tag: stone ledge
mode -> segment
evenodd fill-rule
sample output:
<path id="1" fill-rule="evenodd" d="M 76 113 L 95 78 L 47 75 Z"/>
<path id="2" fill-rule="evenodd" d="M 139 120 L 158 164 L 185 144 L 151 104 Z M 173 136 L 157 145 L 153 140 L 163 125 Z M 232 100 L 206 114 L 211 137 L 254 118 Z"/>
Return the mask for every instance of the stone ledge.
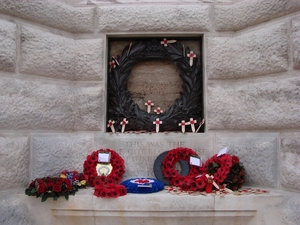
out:
<path id="1" fill-rule="evenodd" d="M 56 202 L 49 199 L 42 204 L 40 198 L 29 197 L 19 193 L 19 196 L 28 207 L 32 215 L 32 220 L 37 222 L 33 224 L 42 224 L 46 225 L 55 224 L 62 224 L 66 225 L 71 224 L 128 224 L 132 225 L 137 224 L 196 224 L 200 221 L 205 224 L 221 225 L 240 224 L 256 225 L 263 224 L 281 224 L 283 207 L 285 200 L 285 194 L 281 191 L 272 191 L 268 194 L 254 194 L 238 196 L 234 195 L 227 195 L 224 197 L 208 195 L 206 196 L 201 195 L 197 196 L 185 195 L 172 195 L 163 191 L 151 194 L 128 194 L 125 196 L 114 199 L 110 199 L 98 198 L 93 195 L 93 188 L 83 190 L 79 190 L 75 196 L 70 196 L 69 201 L 67 201 L 61 197 Z"/>

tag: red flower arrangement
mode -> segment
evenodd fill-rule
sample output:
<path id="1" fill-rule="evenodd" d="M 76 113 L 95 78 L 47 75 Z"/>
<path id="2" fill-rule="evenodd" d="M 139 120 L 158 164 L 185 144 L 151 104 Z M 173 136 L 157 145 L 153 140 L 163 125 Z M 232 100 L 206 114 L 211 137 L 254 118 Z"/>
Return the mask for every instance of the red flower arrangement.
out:
<path id="1" fill-rule="evenodd" d="M 236 190 L 242 187 L 242 185 L 245 181 L 245 175 L 246 175 L 244 167 L 240 164 L 240 159 L 236 156 L 232 156 L 229 154 L 224 154 L 220 156 L 216 154 L 206 161 L 204 168 L 207 174 L 212 175 L 213 175 L 214 179 L 214 182 L 219 185 L 226 185 L 226 187 L 232 190 Z"/>
<path id="2" fill-rule="evenodd" d="M 88 155 L 84 163 L 84 175 L 88 178 L 88 182 L 90 186 L 94 187 L 94 195 L 98 197 L 114 198 L 125 195 L 127 192 L 124 186 L 119 184 L 121 181 L 125 172 L 124 160 L 118 153 L 113 150 L 109 149 L 100 149 L 95 151 L 90 155 Z M 110 163 L 112 167 L 112 171 L 107 175 L 103 175 L 99 176 L 96 170 L 96 167 L 98 163 L 98 157 L 99 153 L 111 153 L 110 159 Z"/>
<path id="3" fill-rule="evenodd" d="M 164 176 L 169 182 L 172 185 L 179 187 L 183 190 L 186 190 L 195 191 L 199 189 L 203 189 L 205 186 L 206 182 L 205 182 L 207 178 L 204 176 L 198 176 L 199 174 L 203 174 L 203 168 L 198 166 L 190 165 L 190 170 L 188 175 L 186 176 L 181 176 L 175 168 L 176 163 L 180 161 L 180 160 L 184 160 L 189 162 L 191 156 L 197 156 L 197 153 L 191 149 L 182 147 L 181 147 L 170 150 L 169 152 L 168 152 L 162 163 L 162 172 Z"/>
<path id="4" fill-rule="evenodd" d="M 43 178 L 38 178 L 31 182 L 28 188 L 25 190 L 25 194 L 29 196 L 33 196 L 40 197 L 42 202 L 46 201 L 50 196 L 54 199 L 52 200 L 57 200 L 60 196 L 64 196 L 67 201 L 68 199 L 70 194 L 75 195 L 75 193 L 78 189 L 76 185 L 72 185 L 72 183 L 69 179 L 65 178 L 49 177 L 45 177 Z"/>
<path id="5" fill-rule="evenodd" d="M 89 185 L 93 187 L 95 185 L 94 182 L 95 178 L 99 175 L 98 174 L 96 170 L 96 167 L 98 163 L 98 153 L 100 152 L 107 153 L 111 152 L 111 157 L 110 162 L 113 169 L 112 169 L 111 173 L 106 176 L 102 176 L 105 181 L 105 183 L 112 184 L 120 183 L 125 172 L 124 160 L 123 159 L 118 153 L 113 150 L 107 149 L 100 149 L 95 151 L 90 155 L 88 155 L 83 165 L 84 169 L 83 171 L 85 176 L 89 179 L 88 180 Z"/>

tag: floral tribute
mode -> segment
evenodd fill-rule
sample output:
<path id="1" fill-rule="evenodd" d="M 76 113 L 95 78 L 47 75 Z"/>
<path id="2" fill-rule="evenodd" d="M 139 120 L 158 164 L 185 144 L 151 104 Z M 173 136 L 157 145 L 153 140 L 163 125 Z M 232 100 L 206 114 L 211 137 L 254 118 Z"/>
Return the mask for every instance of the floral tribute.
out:
<path id="1" fill-rule="evenodd" d="M 189 174 L 187 176 L 183 176 L 179 174 L 179 173 L 175 168 L 176 163 L 180 161 L 181 160 L 189 161 L 191 156 L 197 156 L 197 153 L 191 149 L 187 148 L 180 147 L 169 151 L 164 159 L 162 163 L 162 172 L 164 176 L 169 182 L 171 185 L 179 187 L 183 190 L 186 190 L 195 191 L 199 189 L 203 189 L 205 187 L 207 178 L 204 176 L 198 176 L 204 173 L 204 168 L 202 167 L 191 165 L 190 166 Z"/>
<path id="2" fill-rule="evenodd" d="M 80 173 L 77 171 L 71 171 L 65 170 L 61 172 L 60 178 L 65 178 L 69 179 L 72 183 L 72 185 L 74 185 L 78 187 L 79 188 L 85 188 L 87 183 L 87 176 L 82 173 Z"/>
<path id="3" fill-rule="evenodd" d="M 204 165 L 200 167 L 196 166 L 190 165 L 190 170 L 188 176 L 181 176 L 175 168 L 175 164 L 180 160 L 184 160 L 188 161 L 191 156 L 197 156 L 197 153 L 190 149 L 186 148 L 176 148 L 168 152 L 162 163 L 162 172 L 164 176 L 169 182 L 173 186 L 178 187 L 182 191 L 206 191 L 207 193 L 211 193 L 213 189 L 225 190 L 229 191 L 234 191 L 240 189 L 245 181 L 246 173 L 244 167 L 240 163 L 240 159 L 236 156 L 232 156 L 229 154 L 224 154 L 220 155 L 216 154 L 206 161 Z"/>
<path id="4" fill-rule="evenodd" d="M 103 197 L 110 198 L 122 196 L 126 194 L 126 188 L 122 185 L 119 184 L 121 181 L 125 172 L 124 160 L 118 153 L 113 150 L 109 149 L 100 149 L 95 151 L 90 155 L 88 155 L 83 165 L 84 169 L 84 175 L 88 178 L 88 182 L 90 186 L 95 188 L 94 195 L 98 197 Z M 110 163 L 112 167 L 112 171 L 107 175 L 103 175 L 99 176 L 97 172 L 96 167 L 98 163 L 98 157 L 99 153 L 110 153 L 111 155 L 110 159 Z"/>
<path id="5" fill-rule="evenodd" d="M 69 199 L 69 195 L 75 195 L 75 193 L 78 189 L 76 185 L 72 185 L 72 181 L 66 178 L 50 177 L 45 177 L 43 178 L 38 178 L 31 182 L 29 186 L 25 191 L 25 195 L 32 196 L 41 197 L 41 201 L 43 202 L 47 200 L 48 198 L 52 198 L 56 201 L 60 196 L 64 196 L 67 201 Z"/>
<path id="6" fill-rule="evenodd" d="M 240 159 L 236 156 L 232 156 L 229 154 L 224 154 L 220 156 L 216 154 L 206 161 L 204 168 L 206 172 L 206 174 L 211 175 L 214 177 L 214 182 L 219 185 L 224 185 L 228 188 L 232 190 L 237 190 L 241 188 L 243 183 L 245 182 L 245 178 L 246 174 L 244 167 L 240 164 Z"/>

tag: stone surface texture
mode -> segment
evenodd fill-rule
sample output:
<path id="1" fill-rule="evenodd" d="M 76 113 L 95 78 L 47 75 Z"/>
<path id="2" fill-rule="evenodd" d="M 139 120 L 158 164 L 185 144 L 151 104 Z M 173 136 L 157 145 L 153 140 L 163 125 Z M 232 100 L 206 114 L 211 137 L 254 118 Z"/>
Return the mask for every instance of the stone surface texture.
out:
<path id="1" fill-rule="evenodd" d="M 68 84 L 60 84 L 49 82 L 44 82 L 32 80 L 27 80 L 19 78 L 15 78 L 3 77 L 0 81 L 0 103 L 1 101 L 0 128 L 3 130 L 29 130 L 33 129 L 58 130 L 71 130 L 74 128 L 75 116 L 75 110 L 74 106 L 75 98 L 74 90 L 73 86 L 69 86 Z"/>
<path id="2" fill-rule="evenodd" d="M 299 153 L 300 141 L 300 0 L 294 0 L 153 0 L 46 0 L 1 0 L 0 6 L 0 168 L 0 224 L 29 224 L 36 225 L 100 223 L 115 224 L 144 224 L 147 218 L 154 224 L 193 224 L 202 219 L 207 224 L 219 225 L 234 224 L 262 225 L 269 224 L 279 225 L 299 223 L 300 167 Z M 202 53 L 204 133 L 145 133 L 139 134 L 131 132 L 114 134 L 107 132 L 106 97 L 107 73 L 109 69 L 109 38 L 120 38 L 124 41 L 138 37 L 178 37 L 189 41 L 200 36 L 204 40 L 197 53 Z M 161 192 L 154 195 L 129 195 L 116 199 L 100 199 L 94 196 L 92 189 L 84 190 L 66 201 L 62 199 L 40 203 L 41 199 L 25 196 L 24 189 L 32 179 L 47 176 L 58 176 L 62 170 L 82 170 L 87 155 L 100 148 L 110 148 L 116 150 L 125 160 L 126 171 L 125 178 L 136 176 L 153 176 L 153 162 L 160 153 L 178 147 L 188 147 L 194 149 L 205 160 L 226 146 L 240 158 L 247 171 L 247 185 L 256 186 L 266 189 L 274 188 L 269 194 L 237 196 L 176 196 Z M 181 73 L 167 66 L 155 80 L 163 79 L 164 71 Z M 131 87 L 144 90 L 133 81 Z M 139 74 L 148 68 L 134 71 Z M 150 87 L 149 92 L 160 91 Z M 164 85 L 172 83 L 166 78 Z"/>
<path id="3" fill-rule="evenodd" d="M 0 70 L 5 71 L 13 72 L 15 70 L 16 58 L 16 25 L 13 23 L 4 20 L 0 20 Z"/>
<path id="4" fill-rule="evenodd" d="M 27 225 L 32 225 L 30 216 L 29 211 L 25 203 L 17 197 L 15 193 L 13 194 L 1 193 L 0 196 L 0 224 L 7 225 L 14 225 L 18 224 Z"/>
<path id="5" fill-rule="evenodd" d="M 249 77 L 257 75 L 262 75 L 272 73 L 276 73 L 288 70 L 288 46 L 287 23 L 279 23 L 279 24 L 263 28 L 234 36 L 224 37 L 208 37 L 207 40 L 207 59 L 206 57 L 208 79 L 219 79 L 232 78 Z"/>
<path id="6" fill-rule="evenodd" d="M 67 169 L 68 170 L 73 171 L 71 170 L 83 171 L 83 163 L 93 147 L 93 135 L 87 134 L 83 135 L 79 135 L 73 134 L 74 135 L 64 134 L 32 134 L 31 139 L 32 146 L 31 147 L 32 154 L 31 157 L 31 165 L 30 178 L 31 180 L 42 177 L 47 176 L 59 176 L 62 171 Z"/>
<path id="7" fill-rule="evenodd" d="M 207 83 L 208 87 L 208 94 L 207 117 L 209 129 L 217 130 L 218 129 L 224 130 L 229 129 L 247 130 L 254 129 L 272 129 L 279 130 L 283 127 L 293 129 L 299 129 L 300 116 L 299 99 L 300 97 L 299 78 L 295 73 L 296 77 L 281 79 L 262 80 L 243 82 L 228 82 L 210 81 Z"/>
<path id="8" fill-rule="evenodd" d="M 74 49 L 75 43 L 74 39 L 60 36 L 61 35 L 56 35 L 49 32 L 42 31 L 42 30 L 29 27 L 22 27 L 21 40 L 21 45 L 20 72 L 33 75 L 38 75 L 47 77 L 64 79 L 68 80 L 72 80 L 74 76 L 75 68 L 75 51 Z"/>
<path id="9" fill-rule="evenodd" d="M 252 184 L 257 185 L 276 188 L 277 186 L 277 150 L 277 139 L 276 135 L 271 135 L 251 134 L 243 134 L 243 135 L 232 134 L 229 136 L 221 135 L 217 135 L 218 149 L 221 149 L 228 146 L 229 153 L 233 155 L 237 155 L 240 159 L 241 163 L 244 165 L 247 175 L 246 179 L 248 184 Z"/>
<path id="10" fill-rule="evenodd" d="M 93 32 L 94 20 L 94 6 L 91 7 L 77 8 L 64 4 L 54 0 L 50 0 L 46 1 L 42 0 L 17 0 L 13 1 L 9 0 L 2 0 L 0 3 L 0 13 L 6 14 L 27 20 L 40 23 L 55 28 L 73 33 L 80 33 Z"/>
<path id="11" fill-rule="evenodd" d="M 293 56 L 293 65 L 295 69 L 300 69 L 300 16 L 297 17 L 292 19 L 292 37 L 291 35 L 292 40 Z"/>
<path id="12" fill-rule="evenodd" d="M 215 24 L 216 30 L 221 31 L 233 31 L 240 30 L 249 26 L 257 25 L 258 24 L 274 19 L 296 12 L 300 10 L 300 2 L 297 0 L 279 0 L 281 1 L 273 0 L 260 0 L 256 1 L 248 0 L 244 0 L 232 5 L 216 5 L 214 12 Z"/>
<path id="13" fill-rule="evenodd" d="M 207 31 L 210 29 L 209 20 L 209 5 L 191 5 L 172 5 L 168 7 L 164 7 L 157 5 L 136 5 L 134 8 L 129 5 L 123 6 L 103 6 L 98 8 L 99 21 L 98 28 L 99 32 L 199 32 Z M 185 20 L 182 18 L 190 18 L 190 20 Z"/>
<path id="14" fill-rule="evenodd" d="M 281 186 L 287 189 L 296 189 L 298 188 L 300 184 L 300 180 L 298 178 L 300 175 L 300 162 L 299 158 L 300 152 L 300 144 L 299 133 L 283 133 L 281 137 L 280 144 L 280 148 L 281 170 Z"/>
<path id="15" fill-rule="evenodd" d="M 21 136 L 17 137 L 13 136 L 0 136 L 0 163 L 1 167 L 0 176 L 1 177 L 0 182 L 0 191 L 10 190 L 8 189 L 15 188 L 26 187 L 29 177 L 28 178 L 29 170 L 29 138 L 25 136 Z"/>

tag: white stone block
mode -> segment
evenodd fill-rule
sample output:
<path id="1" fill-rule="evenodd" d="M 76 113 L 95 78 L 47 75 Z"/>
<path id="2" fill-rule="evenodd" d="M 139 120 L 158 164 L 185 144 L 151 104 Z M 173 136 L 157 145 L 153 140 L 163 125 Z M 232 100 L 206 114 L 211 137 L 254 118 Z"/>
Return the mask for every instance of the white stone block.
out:
<path id="1" fill-rule="evenodd" d="M 300 206 L 300 196 L 295 194 L 293 194 L 293 195 L 286 203 L 283 210 L 283 219 L 281 222 L 282 225 L 295 225 L 299 224 L 300 218 L 299 210 Z"/>
<path id="2" fill-rule="evenodd" d="M 215 5 L 214 10 L 214 14 L 215 24 L 216 30 L 221 31 L 234 31 L 258 24 L 290 14 L 299 11 L 300 7 L 300 1 L 296 0 L 259 0 L 255 1 L 251 0 L 244 0 L 232 5 Z"/>
<path id="3" fill-rule="evenodd" d="M 23 79 L 11 78 L 2 78 L 0 81 L 0 102 L 1 106 L 0 113 L 0 129 L 9 130 L 35 129 L 58 130 L 70 130 L 74 128 L 75 116 L 75 104 L 74 106 L 75 99 L 74 88 L 68 84 L 47 82 L 43 81 L 35 81 Z"/>
<path id="4" fill-rule="evenodd" d="M 76 170 L 79 172 L 83 172 L 83 164 L 86 158 L 86 156 L 92 152 L 94 142 L 94 138 L 93 134 L 57 134 L 37 134 L 33 133 L 31 137 L 31 149 L 32 153 L 31 158 L 31 165 L 30 178 L 31 180 L 47 176 L 59 176 L 63 170 Z"/>
<path id="5" fill-rule="evenodd" d="M 2 20 L 0 20 L 0 70 L 12 72 L 15 70 L 16 58 L 16 25 L 13 23 Z"/>
<path id="6" fill-rule="evenodd" d="M 201 32 L 210 30 L 209 15 L 209 5 L 162 5 L 156 4 L 158 5 L 136 5 L 133 7 L 130 5 L 122 6 L 118 5 L 106 6 L 99 6 L 98 18 L 99 22 L 98 29 L 101 32 L 172 32 Z"/>
<path id="7" fill-rule="evenodd" d="M 0 224 L 5 225 L 14 225 L 18 224 L 23 225 L 31 225 L 31 216 L 27 207 L 25 203 L 20 200 L 15 193 L 3 193 L 1 194 L 0 195 Z"/>
<path id="8" fill-rule="evenodd" d="M 281 170 L 281 178 L 280 182 L 282 187 L 288 189 L 293 189 L 299 191 L 300 191 L 300 160 L 299 156 L 300 152 L 300 132 L 295 132 L 297 133 L 286 133 L 282 134 L 280 142 L 280 148 Z"/>
<path id="9" fill-rule="evenodd" d="M 275 80 L 271 76 L 270 79 L 262 81 L 260 80 L 233 82 L 225 82 L 209 81 L 207 87 L 208 87 L 207 102 L 208 100 L 206 117 L 207 123 L 207 128 L 210 130 L 226 130 L 231 129 L 246 130 L 277 129 L 295 129 L 300 127 L 300 110 L 299 106 L 300 92 L 299 88 L 300 82 L 300 76 L 292 78 L 280 79 Z"/>
<path id="10" fill-rule="evenodd" d="M 291 38 L 292 42 L 293 60 L 293 67 L 296 69 L 300 69 L 300 17 L 295 17 L 297 18 L 292 19 L 292 33 Z"/>
<path id="11" fill-rule="evenodd" d="M 277 187 L 277 138 L 276 134 L 248 134 L 242 133 L 244 134 L 229 134 L 225 135 L 217 134 L 217 145 L 218 149 L 223 149 L 221 148 L 227 147 L 231 155 L 235 155 L 240 158 L 240 162 L 244 165 L 247 175 L 246 180 L 248 184 L 254 185 L 258 185 L 271 188 Z"/>
<path id="12" fill-rule="evenodd" d="M 75 40 L 75 75 L 74 80 L 104 80 L 105 75 L 104 74 L 104 68 L 103 70 L 104 62 L 104 54 L 105 48 L 103 39 L 83 39 L 79 40 Z"/>
<path id="13" fill-rule="evenodd" d="M 97 86 L 82 87 L 78 87 L 76 90 L 76 122 L 74 128 L 79 131 L 81 130 L 94 131 L 99 131 L 103 130 L 105 114 L 105 95 L 102 87 L 97 85 Z"/>
<path id="14" fill-rule="evenodd" d="M 38 75 L 47 77 L 64 79 L 71 80 L 73 79 L 75 70 L 75 60 L 74 47 L 75 43 L 74 39 L 61 36 L 53 34 L 44 30 L 40 30 L 28 27 L 23 26 L 22 29 L 21 39 L 20 56 L 20 72 L 32 75 Z"/>
<path id="15" fill-rule="evenodd" d="M 253 31 L 246 32 L 239 35 L 224 37 L 207 37 L 207 56 L 206 60 L 208 77 L 210 79 L 219 79 L 244 77 L 274 73 L 285 71 L 288 69 L 288 46 L 287 23 L 281 23 L 276 25 Z"/>
<path id="16" fill-rule="evenodd" d="M 123 178 L 126 179 L 137 177 L 151 177 L 156 178 L 153 170 L 155 161 L 161 153 L 180 147 L 184 147 L 189 148 L 197 152 L 198 155 L 202 157 L 203 160 L 206 160 L 215 153 L 213 148 L 214 138 L 213 134 L 185 133 L 186 134 L 176 133 L 171 133 L 165 134 L 161 133 L 155 134 L 142 134 L 114 133 L 116 134 L 109 133 L 105 134 L 99 134 L 95 136 L 95 140 L 96 150 L 101 148 L 103 149 L 107 148 L 112 149 L 119 153 L 125 162 L 125 173 Z"/>
<path id="17" fill-rule="evenodd" d="M 24 136 L 19 136 L 7 137 L 1 134 L 0 141 L 0 163 L 1 167 L 0 174 L 1 179 L 0 180 L 0 191 L 16 188 L 25 187 L 28 181 L 29 167 L 29 141 L 28 137 Z"/>
<path id="18" fill-rule="evenodd" d="M 2 13 L 32 21 L 46 25 L 52 27 L 74 33 L 82 33 L 93 32 L 94 24 L 94 6 L 81 8 L 75 8 L 71 6 L 64 4 L 54 0 L 34 0 L 36 1 L 28 0 L 2 0 L 0 3 L 0 13 Z"/>

